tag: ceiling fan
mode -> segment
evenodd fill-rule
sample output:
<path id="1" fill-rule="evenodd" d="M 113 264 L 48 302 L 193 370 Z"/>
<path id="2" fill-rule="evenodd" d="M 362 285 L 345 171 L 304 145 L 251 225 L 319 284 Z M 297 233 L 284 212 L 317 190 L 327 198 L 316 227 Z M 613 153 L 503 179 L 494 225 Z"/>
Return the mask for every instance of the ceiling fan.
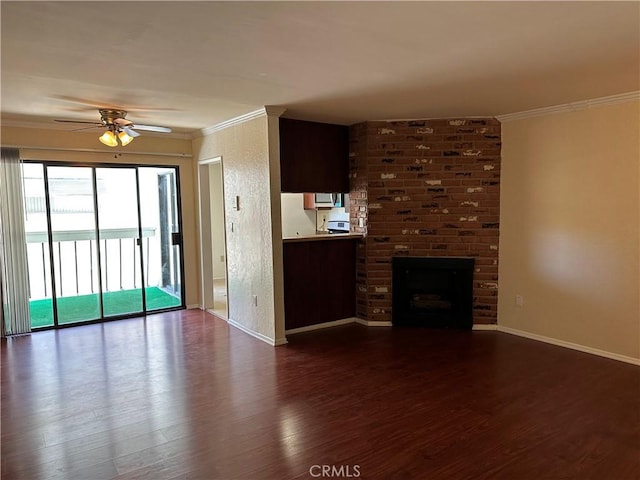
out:
<path id="1" fill-rule="evenodd" d="M 95 128 L 107 128 L 106 132 L 99 137 L 100 142 L 111 147 L 117 147 L 119 139 L 122 146 L 129 144 L 134 138 L 140 135 L 136 130 L 164 133 L 170 133 L 171 129 L 167 127 L 135 124 L 131 121 L 126 119 L 127 111 L 107 108 L 98 110 L 101 118 L 101 122 L 80 121 L 56 119 L 55 122 L 82 124 L 89 124 L 93 126 L 79 129 L 80 130 Z"/>

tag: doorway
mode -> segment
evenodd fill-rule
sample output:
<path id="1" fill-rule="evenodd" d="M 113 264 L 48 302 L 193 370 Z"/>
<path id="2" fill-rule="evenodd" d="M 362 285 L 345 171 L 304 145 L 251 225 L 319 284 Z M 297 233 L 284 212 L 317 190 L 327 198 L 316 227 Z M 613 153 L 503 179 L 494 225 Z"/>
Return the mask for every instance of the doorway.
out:
<path id="1" fill-rule="evenodd" d="M 32 329 L 47 328 L 140 315 L 148 312 L 184 308 L 182 242 L 177 167 L 165 167 L 105 164 L 90 166 L 59 162 L 23 162 L 22 168 L 29 281 L 29 303 Z"/>
<path id="2" fill-rule="evenodd" d="M 228 315 L 226 242 L 223 173 L 223 165 L 221 156 L 211 159 L 199 162 L 198 169 L 198 178 L 200 202 L 201 278 L 203 308 L 219 317 L 227 319 Z"/>

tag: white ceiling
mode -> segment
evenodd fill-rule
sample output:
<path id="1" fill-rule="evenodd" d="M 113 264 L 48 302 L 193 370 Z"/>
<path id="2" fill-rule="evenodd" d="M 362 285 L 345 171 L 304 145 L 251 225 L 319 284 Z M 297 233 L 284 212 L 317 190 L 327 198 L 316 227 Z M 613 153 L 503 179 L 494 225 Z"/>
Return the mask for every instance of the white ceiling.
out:
<path id="1" fill-rule="evenodd" d="M 639 90 L 640 4 L 635 2 L 141 2 L 18 2 L 1 1 L 1 108 L 4 125 L 16 120 L 45 121 L 54 128 L 53 118 L 98 120 L 97 106 L 129 109 L 129 118 L 139 123 L 166 125 L 185 132 L 202 129 L 270 104 L 288 108 L 285 116 L 346 124 L 377 119 L 499 115 Z"/>

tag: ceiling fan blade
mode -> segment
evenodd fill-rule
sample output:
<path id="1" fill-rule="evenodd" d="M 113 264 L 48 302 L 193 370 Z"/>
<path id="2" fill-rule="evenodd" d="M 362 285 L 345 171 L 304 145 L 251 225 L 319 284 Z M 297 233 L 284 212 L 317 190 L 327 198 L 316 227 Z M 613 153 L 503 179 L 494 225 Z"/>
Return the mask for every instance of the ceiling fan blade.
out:
<path id="1" fill-rule="evenodd" d="M 134 128 L 132 129 L 147 131 L 165 133 L 171 133 L 171 128 L 159 126 L 145 125 L 141 125 L 135 124 L 130 126 L 130 128 Z"/>
<path id="2" fill-rule="evenodd" d="M 53 121 L 63 123 L 65 123 L 87 124 L 101 126 L 104 125 L 100 122 L 82 121 L 68 120 L 56 119 Z"/>
<path id="3" fill-rule="evenodd" d="M 113 120 L 113 124 L 120 126 L 132 126 L 133 122 L 124 118 L 116 118 L 114 119 Z"/>
<path id="4" fill-rule="evenodd" d="M 82 131 L 92 129 L 102 128 L 105 127 L 101 124 L 98 125 L 97 125 L 86 127 L 78 128 L 70 130 L 68 131 L 73 132 Z"/>
<path id="5" fill-rule="evenodd" d="M 121 130 L 125 132 L 125 133 L 133 138 L 140 136 L 141 134 L 135 131 L 128 127 L 124 126 L 125 127 L 121 127 Z"/>

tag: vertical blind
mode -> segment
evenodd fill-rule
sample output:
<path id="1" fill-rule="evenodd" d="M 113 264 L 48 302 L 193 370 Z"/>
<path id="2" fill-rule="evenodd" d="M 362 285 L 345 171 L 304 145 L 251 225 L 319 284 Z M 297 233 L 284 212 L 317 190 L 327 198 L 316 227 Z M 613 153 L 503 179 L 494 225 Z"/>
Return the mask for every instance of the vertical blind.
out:
<path id="1" fill-rule="evenodd" d="M 1 313 L 2 319 L 2 336 L 31 332 L 30 322 L 27 259 L 20 158 L 18 149 L 2 148 L 0 156 L 0 299 L 2 303 Z"/>

